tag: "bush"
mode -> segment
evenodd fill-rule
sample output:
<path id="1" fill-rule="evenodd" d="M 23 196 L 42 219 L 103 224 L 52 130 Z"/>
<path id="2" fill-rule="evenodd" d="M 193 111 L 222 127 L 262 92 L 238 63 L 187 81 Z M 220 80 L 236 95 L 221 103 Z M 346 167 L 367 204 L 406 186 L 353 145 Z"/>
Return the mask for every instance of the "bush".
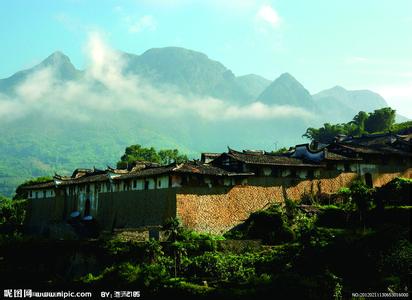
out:
<path id="1" fill-rule="evenodd" d="M 288 224 L 288 219 L 286 215 L 280 206 L 280 205 L 275 204 L 268 208 L 268 209 L 252 213 L 247 221 L 246 237 L 253 239 L 262 239 L 262 242 L 268 244 L 278 244 L 284 242 L 291 242 L 294 238 L 294 234 L 292 230 Z"/>
<path id="2" fill-rule="evenodd" d="M 253 278 L 255 278 L 255 265 L 260 258 L 258 255 L 250 253 L 241 255 L 225 254 L 214 252 L 206 252 L 205 254 L 193 258 L 187 267 L 187 275 L 196 277 L 197 278 L 212 278 L 216 280 L 237 283 L 243 283 L 248 282 Z"/>
<path id="3" fill-rule="evenodd" d="M 25 200 L 13 200 L 0 196 L 0 234 L 7 235 L 14 235 L 22 232 L 25 219 L 26 215 L 26 211 L 27 201 Z"/>
<path id="4" fill-rule="evenodd" d="M 320 207 L 320 213 L 318 214 L 318 218 L 316 222 L 316 225 L 320 226 L 336 228 L 342 228 L 346 226 L 348 217 L 348 212 L 346 211 L 342 208 L 330 205 L 328 206 Z"/>
<path id="5" fill-rule="evenodd" d="M 388 183 L 377 189 L 375 195 L 375 199 L 378 207 L 380 204 L 381 206 L 390 205 L 412 205 L 412 179 L 397 177 Z"/>

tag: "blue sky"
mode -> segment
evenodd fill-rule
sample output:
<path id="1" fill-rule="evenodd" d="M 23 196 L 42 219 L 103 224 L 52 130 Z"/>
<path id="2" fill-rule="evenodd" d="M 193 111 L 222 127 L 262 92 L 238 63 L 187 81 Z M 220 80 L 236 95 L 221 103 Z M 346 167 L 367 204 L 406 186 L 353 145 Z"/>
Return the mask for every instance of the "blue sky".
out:
<path id="1" fill-rule="evenodd" d="M 290 72 L 312 93 L 337 85 L 350 89 L 371 89 L 383 95 L 390 105 L 400 113 L 412 119 L 412 0 L 347 0 L 343 1 L 317 0 L 279 0 L 275 1 L 241 0 L 211 1 L 189 0 L 98 0 L 38 0 L 34 1 L 8 0 L 0 1 L 1 51 L 0 78 L 6 77 L 21 69 L 31 67 L 56 50 L 66 53 L 77 68 L 85 68 L 85 47 L 91 32 L 99 32 L 113 48 L 128 52 L 139 54 L 152 47 L 179 46 L 203 52 L 213 59 L 220 61 L 237 75 L 255 73 L 272 80 L 284 72 Z"/>

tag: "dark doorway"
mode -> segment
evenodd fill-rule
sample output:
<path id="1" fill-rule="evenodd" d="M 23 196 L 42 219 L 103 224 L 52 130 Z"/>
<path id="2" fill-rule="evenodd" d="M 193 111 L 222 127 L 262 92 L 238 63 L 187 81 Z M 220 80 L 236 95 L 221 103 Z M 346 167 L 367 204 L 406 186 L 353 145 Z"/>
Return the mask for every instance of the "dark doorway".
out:
<path id="1" fill-rule="evenodd" d="M 90 214 L 90 205 L 91 207 L 90 199 L 87 199 L 85 203 L 84 217 L 85 216 L 89 216 Z"/>
<path id="2" fill-rule="evenodd" d="M 368 187 L 372 188 L 373 186 L 372 175 L 369 173 L 367 173 L 363 176 L 365 176 L 365 183 Z"/>

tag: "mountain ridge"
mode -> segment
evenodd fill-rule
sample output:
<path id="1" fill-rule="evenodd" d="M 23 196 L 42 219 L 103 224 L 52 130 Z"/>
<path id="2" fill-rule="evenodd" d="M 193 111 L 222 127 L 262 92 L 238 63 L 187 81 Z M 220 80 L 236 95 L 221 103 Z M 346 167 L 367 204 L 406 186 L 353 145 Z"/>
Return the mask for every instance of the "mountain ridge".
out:
<path id="1" fill-rule="evenodd" d="M 177 148 L 195 158 L 202 151 L 220 152 L 228 145 L 236 149 L 264 149 L 273 150 L 274 145 L 287 146 L 303 142 L 301 136 L 308 127 L 318 127 L 324 122 L 335 123 L 338 117 L 347 122 L 353 118 L 354 109 L 349 107 L 342 110 L 342 105 L 336 107 L 336 111 L 314 98 L 305 87 L 290 74 L 283 74 L 272 81 L 255 74 L 237 76 L 220 62 L 211 60 L 207 55 L 191 50 L 174 47 L 149 50 L 140 55 L 119 52 L 124 61 L 124 74 L 136 75 L 154 90 L 159 91 L 160 97 L 182 97 L 185 105 L 176 107 L 174 113 L 163 115 L 162 111 L 180 102 L 159 101 L 152 105 L 153 112 L 149 114 L 139 110 L 141 101 L 133 107 L 133 94 L 127 102 L 109 101 L 105 97 L 104 83 L 92 84 L 86 91 L 101 91 L 96 94 L 79 99 L 82 94 L 74 94 L 75 98 L 70 98 L 70 93 L 81 91 L 89 82 L 83 82 L 88 70 L 78 70 L 63 52 L 57 51 L 48 56 L 39 64 L 0 80 L 0 93 L 6 94 L 6 109 L 10 104 L 9 98 L 19 105 L 30 105 L 31 101 L 18 101 L 21 94 L 15 94 L 17 87 L 43 68 L 51 68 L 58 88 L 50 100 L 43 105 L 37 96 L 35 110 L 28 110 L 29 106 L 11 106 L 15 109 L 25 111 L 25 115 L 3 120 L 0 129 L 0 185 L 0 194 L 10 195 L 16 185 L 31 177 L 51 174 L 55 171 L 64 173 L 78 167 L 104 167 L 108 164 L 114 165 L 127 145 L 138 144 L 160 148 Z M 204 119 L 197 113 L 206 110 L 217 103 L 218 107 L 211 110 L 212 119 Z M 310 111 L 315 118 L 307 119 L 302 115 L 301 111 Z M 146 90 L 143 94 L 149 104 L 153 102 Z M 256 101 L 262 101 L 264 106 L 256 106 Z M 192 101 L 198 101 L 192 108 Z M 185 111 L 185 106 L 189 106 L 189 110 Z M 72 88 L 80 83 L 78 88 Z"/>

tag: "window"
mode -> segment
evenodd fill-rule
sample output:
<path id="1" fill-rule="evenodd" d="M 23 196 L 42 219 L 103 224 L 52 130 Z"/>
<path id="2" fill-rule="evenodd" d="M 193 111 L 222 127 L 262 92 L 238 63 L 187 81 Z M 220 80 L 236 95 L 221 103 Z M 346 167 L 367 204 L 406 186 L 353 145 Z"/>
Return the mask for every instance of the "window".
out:
<path id="1" fill-rule="evenodd" d="M 43 198 L 46 198 L 47 194 L 45 193 L 48 191 L 43 191 Z"/>
<path id="2" fill-rule="evenodd" d="M 145 190 L 148 190 L 149 188 L 149 181 L 146 180 L 145 183 Z"/>
<path id="3" fill-rule="evenodd" d="M 133 180 L 133 188 L 137 188 L 137 180 Z"/>
<path id="4" fill-rule="evenodd" d="M 314 177 L 314 170 L 308 170 L 307 176 L 309 179 L 313 179 Z"/>
<path id="5" fill-rule="evenodd" d="M 35 198 L 38 198 L 38 192 L 36 190 L 35 194 Z"/>

